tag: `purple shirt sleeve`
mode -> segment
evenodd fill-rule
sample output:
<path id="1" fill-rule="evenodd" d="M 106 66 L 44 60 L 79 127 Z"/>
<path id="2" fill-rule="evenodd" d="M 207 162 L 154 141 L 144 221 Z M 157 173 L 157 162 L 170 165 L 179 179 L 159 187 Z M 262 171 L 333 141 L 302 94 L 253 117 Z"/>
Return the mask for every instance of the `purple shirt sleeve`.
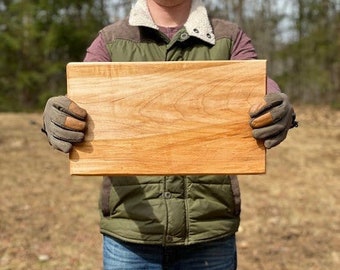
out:
<path id="1" fill-rule="evenodd" d="M 110 62 L 111 60 L 111 58 L 107 49 L 101 33 L 100 32 L 89 47 L 88 47 L 86 55 L 84 59 L 84 62 Z"/>
<path id="2" fill-rule="evenodd" d="M 275 81 L 268 77 L 267 78 L 266 87 L 266 91 L 267 95 L 269 93 L 281 92 L 281 91 L 278 85 Z"/>
<path id="3" fill-rule="evenodd" d="M 258 59 L 257 54 L 253 45 L 252 44 L 251 39 L 242 31 L 244 30 L 239 29 L 239 31 L 233 41 L 233 45 L 230 60 L 245 60 Z"/>
<path id="4" fill-rule="evenodd" d="M 252 44 L 251 39 L 240 29 L 234 41 L 232 50 L 231 59 L 229 60 L 246 60 L 257 59 L 257 54 L 253 45 Z M 280 88 L 279 87 L 275 81 L 268 77 L 267 76 L 266 88 L 266 92 L 268 93 L 281 92 Z"/>

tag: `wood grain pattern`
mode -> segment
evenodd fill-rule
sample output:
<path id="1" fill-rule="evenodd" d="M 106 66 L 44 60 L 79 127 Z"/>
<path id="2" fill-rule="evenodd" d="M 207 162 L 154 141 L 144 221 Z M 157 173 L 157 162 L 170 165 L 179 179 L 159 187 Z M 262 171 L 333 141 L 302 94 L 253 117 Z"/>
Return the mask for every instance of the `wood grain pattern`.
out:
<path id="1" fill-rule="evenodd" d="M 266 86 L 266 60 L 253 60 L 248 61 L 145 62 L 131 63 L 68 63 L 67 68 L 67 96 L 88 111 L 88 128 L 84 142 L 75 146 L 70 154 L 70 173 L 78 175 L 157 175 L 180 174 L 249 174 L 265 172 L 265 151 L 263 144 L 252 138 L 248 112 L 251 105 L 263 99 Z"/>

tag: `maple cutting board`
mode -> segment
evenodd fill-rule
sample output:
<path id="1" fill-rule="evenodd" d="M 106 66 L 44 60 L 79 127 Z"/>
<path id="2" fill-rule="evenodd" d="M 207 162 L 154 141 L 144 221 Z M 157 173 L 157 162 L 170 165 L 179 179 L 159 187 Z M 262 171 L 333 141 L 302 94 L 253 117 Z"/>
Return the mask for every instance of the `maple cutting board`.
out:
<path id="1" fill-rule="evenodd" d="M 246 61 L 209 61 L 109 63 L 68 63 L 67 68 L 67 96 L 88 111 L 87 123 L 88 125 L 84 143 L 76 144 L 70 154 L 70 173 L 74 175 L 160 175 L 183 174 L 253 174 L 265 172 L 265 149 L 262 143 L 258 142 L 252 137 L 248 112 L 251 105 L 262 100 L 266 90 L 266 60 L 248 60 Z"/>

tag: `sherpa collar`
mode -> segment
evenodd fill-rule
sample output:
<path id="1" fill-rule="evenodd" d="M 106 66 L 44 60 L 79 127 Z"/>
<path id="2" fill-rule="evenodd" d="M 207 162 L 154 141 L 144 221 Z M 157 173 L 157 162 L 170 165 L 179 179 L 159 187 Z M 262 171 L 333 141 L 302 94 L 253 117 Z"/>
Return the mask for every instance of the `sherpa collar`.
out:
<path id="1" fill-rule="evenodd" d="M 189 16 L 187 21 L 184 25 L 189 35 L 196 37 L 200 39 L 213 45 L 215 44 L 215 37 L 208 16 L 207 11 L 204 5 L 201 0 L 192 0 L 192 4 Z M 130 25 L 135 26 L 143 26 L 152 28 L 158 30 L 159 28 L 154 22 L 149 12 L 147 4 L 147 0 L 137 0 L 137 1 L 131 10 L 129 20 Z"/>

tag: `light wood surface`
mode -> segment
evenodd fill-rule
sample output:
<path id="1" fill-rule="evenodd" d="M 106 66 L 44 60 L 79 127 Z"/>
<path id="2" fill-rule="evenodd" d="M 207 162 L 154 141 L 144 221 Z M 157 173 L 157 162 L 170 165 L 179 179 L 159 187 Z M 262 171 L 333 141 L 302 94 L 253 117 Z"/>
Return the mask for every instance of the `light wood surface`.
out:
<path id="1" fill-rule="evenodd" d="M 109 63 L 68 63 L 67 68 L 67 96 L 88 111 L 88 126 L 84 142 L 75 146 L 70 154 L 70 173 L 76 175 L 158 175 L 181 174 L 252 174 L 265 172 L 265 150 L 263 144 L 252 138 L 248 112 L 251 105 L 262 100 L 265 93 L 266 83 L 266 60 L 251 60 L 249 61 L 212 61 Z"/>

